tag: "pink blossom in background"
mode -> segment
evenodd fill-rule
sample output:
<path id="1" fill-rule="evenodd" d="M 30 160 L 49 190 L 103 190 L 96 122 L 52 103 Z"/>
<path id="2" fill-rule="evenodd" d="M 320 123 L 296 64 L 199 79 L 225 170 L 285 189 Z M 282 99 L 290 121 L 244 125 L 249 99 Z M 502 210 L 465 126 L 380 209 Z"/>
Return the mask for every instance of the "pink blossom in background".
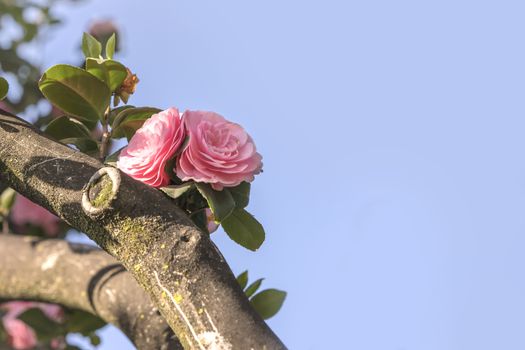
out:
<path id="1" fill-rule="evenodd" d="M 57 322 L 62 322 L 64 317 L 63 309 L 60 306 L 52 304 L 22 301 L 13 301 L 0 304 L 0 308 L 6 310 L 7 312 L 4 316 L 2 321 L 9 338 L 9 343 L 14 349 L 21 350 L 30 349 L 36 346 L 37 342 L 37 338 L 33 329 L 22 321 L 17 318 L 27 310 L 33 308 L 39 308 L 49 318 Z"/>
<path id="2" fill-rule="evenodd" d="M 3 325 L 8 335 L 8 342 L 10 346 L 17 350 L 23 350 L 30 349 L 34 348 L 37 344 L 37 338 L 35 333 L 33 329 L 23 322 L 15 318 L 4 318 Z"/>
<path id="3" fill-rule="evenodd" d="M 112 34 L 118 32 L 118 28 L 112 20 L 108 19 L 100 19 L 102 20 L 97 20 L 91 23 L 88 30 L 89 34 L 90 34 L 100 40 L 101 39 L 107 36 L 108 38 Z"/>
<path id="4" fill-rule="evenodd" d="M 249 182 L 253 181 L 254 175 L 259 173 L 262 168 L 262 156 L 256 152 L 256 148 L 252 139 L 240 125 L 228 121 L 218 114 L 213 112 L 199 111 L 186 111 L 182 117 L 189 136 L 189 143 L 179 158 L 176 165 L 176 173 L 183 181 L 192 180 L 209 183 L 217 190 L 221 190 L 225 187 L 234 187 L 244 181 Z"/>
<path id="5" fill-rule="evenodd" d="M 146 121 L 143 125 L 134 135 L 127 146 L 121 152 L 116 166 L 125 173 L 137 180 L 141 181 L 153 187 L 160 187 L 168 185 L 170 181 L 169 175 L 165 170 L 166 163 L 170 160 L 183 144 L 185 137 L 185 130 L 178 111 L 176 108 L 171 108 L 154 115 Z"/>
<path id="6" fill-rule="evenodd" d="M 40 227 L 44 230 L 47 235 L 51 236 L 55 236 L 59 233 L 60 225 L 59 227 L 60 220 L 59 218 L 44 208 L 34 203 L 21 195 L 17 195 L 15 202 L 11 211 L 11 219 L 14 225 L 19 227 L 23 227 L 27 224 L 29 224 Z"/>
<path id="7" fill-rule="evenodd" d="M 205 209 L 207 221 L 207 227 L 208 231 L 210 234 L 214 232 L 218 229 L 219 226 L 220 225 L 215 222 L 215 218 L 210 208 L 207 208 Z"/>

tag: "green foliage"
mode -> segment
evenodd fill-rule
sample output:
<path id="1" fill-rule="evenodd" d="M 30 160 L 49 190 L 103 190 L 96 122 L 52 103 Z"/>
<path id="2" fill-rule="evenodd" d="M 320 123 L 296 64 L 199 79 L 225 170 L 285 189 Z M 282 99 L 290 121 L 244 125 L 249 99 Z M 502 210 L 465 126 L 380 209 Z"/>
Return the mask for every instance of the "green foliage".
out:
<path id="1" fill-rule="evenodd" d="M 74 1 L 64 0 L 41 0 L 37 1 L 29 0 L 9 0 L 7 1 L 0 1 L 0 15 L 3 20 L 9 20 L 20 29 L 22 35 L 18 37 L 14 37 L 10 40 L 3 40 L 2 48 L 0 46 L 0 72 L 12 73 L 14 78 L 13 83 L 20 86 L 21 95 L 18 95 L 16 99 L 7 98 L 7 102 L 10 110 L 14 113 L 18 113 L 22 112 L 29 106 L 37 103 L 43 98 L 36 84 L 41 75 L 41 73 L 38 63 L 22 58 L 19 54 L 21 46 L 29 46 L 41 41 L 43 33 L 49 33 L 51 28 L 60 23 L 60 21 L 54 14 L 52 7 L 59 2 L 65 3 Z M 39 16 L 26 16 L 25 12 L 29 9 Z M 0 35 L 3 35 L 4 28 L 0 26 Z"/>
<path id="2" fill-rule="evenodd" d="M 66 314 L 66 322 L 67 332 L 79 333 L 85 336 L 90 336 L 97 330 L 105 326 L 107 324 L 98 317 L 86 312 L 79 310 L 69 310 Z"/>
<path id="3" fill-rule="evenodd" d="M 253 296 L 261 286 L 263 278 L 257 280 L 246 287 L 248 283 L 248 271 L 245 271 L 236 278 L 244 292 L 246 297 L 250 299 L 250 303 L 263 319 L 267 319 L 275 315 L 281 308 L 285 300 L 287 293 L 276 289 L 267 289 Z"/>
<path id="4" fill-rule="evenodd" d="M 248 271 L 246 270 L 237 276 L 237 280 L 242 290 L 243 289 L 246 287 L 246 286 L 248 282 Z"/>
<path id="5" fill-rule="evenodd" d="M 130 140 L 138 129 L 142 126 L 147 119 L 149 119 L 152 115 L 161 111 L 160 109 L 151 107 L 143 107 L 137 108 L 133 107 L 123 106 L 118 113 L 114 117 L 110 115 L 110 120 L 112 128 L 111 137 L 117 139 L 125 137 Z"/>
<path id="6" fill-rule="evenodd" d="M 264 279 L 262 278 L 260 278 L 247 287 L 245 291 L 245 295 L 249 298 L 259 289 Z"/>
<path id="7" fill-rule="evenodd" d="M 62 324 L 56 322 L 50 319 L 43 313 L 41 309 L 37 308 L 31 308 L 20 315 L 18 318 L 30 326 L 35 332 L 40 342 L 45 342 L 49 341 L 54 338 L 59 336 L 64 335 L 65 331 Z"/>
<path id="8" fill-rule="evenodd" d="M 238 209 L 243 209 L 249 204 L 249 200 L 251 184 L 247 182 L 243 182 L 236 187 L 232 187 L 227 189 L 231 194 L 235 202 L 235 207 Z"/>
<path id="9" fill-rule="evenodd" d="M 46 71 L 40 80 L 39 85 L 40 89 L 46 98 L 53 104 L 67 113 L 83 120 L 93 121 L 102 120 L 110 101 L 111 93 L 107 85 L 102 81 L 83 69 L 68 65 L 61 64 L 52 67 Z"/>
<path id="10" fill-rule="evenodd" d="M 180 197 L 194 186 L 194 182 L 187 182 L 180 185 L 172 185 L 164 187 L 159 188 L 170 197 L 176 199 Z"/>
<path id="11" fill-rule="evenodd" d="M 7 95 L 9 89 L 9 85 L 6 79 L 2 77 L 0 77 L 0 100 L 3 100 Z"/>
<path id="12" fill-rule="evenodd" d="M 94 332 L 107 324 L 99 318 L 89 313 L 78 310 L 66 310 L 65 313 L 64 321 L 59 323 L 47 317 L 40 308 L 31 308 L 21 314 L 18 318 L 33 328 L 38 338 L 39 342 L 47 342 L 54 338 L 67 335 L 69 333 L 79 333 L 89 338 L 94 346 L 100 344 L 100 339 Z"/>
<path id="13" fill-rule="evenodd" d="M 286 292 L 275 289 L 267 289 L 254 296 L 250 301 L 251 304 L 263 319 L 267 319 L 272 317 L 280 310 L 283 304 L 287 294 Z"/>
<path id="14" fill-rule="evenodd" d="M 84 137 L 91 138 L 91 132 L 86 126 L 76 119 L 65 116 L 62 116 L 55 119 L 49 123 L 45 130 L 45 133 L 50 136 L 57 140 L 61 140 L 67 138 L 80 137 Z"/>
<path id="15" fill-rule="evenodd" d="M 107 60 L 91 58 L 86 58 L 86 70 L 104 82 L 108 87 L 111 92 L 116 91 L 121 85 L 127 76 L 127 70 L 125 66 L 118 62 L 113 60 Z"/>
<path id="16" fill-rule="evenodd" d="M 265 232 L 263 226 L 249 213 L 243 209 L 236 209 L 225 219 L 221 223 L 225 231 L 232 240 L 244 247 L 253 251 L 257 250 L 262 244 L 265 238 Z"/>
<path id="17" fill-rule="evenodd" d="M 95 38 L 88 33 L 83 33 L 82 44 L 82 50 L 86 58 L 97 58 L 101 57 L 102 50 L 102 46 L 100 42 Z"/>
<path id="18" fill-rule="evenodd" d="M 108 40 L 106 44 L 106 55 L 108 59 L 113 59 L 114 53 L 115 53 L 116 43 L 116 37 L 115 33 L 113 33 Z"/>
<path id="19" fill-rule="evenodd" d="M 212 212 L 217 222 L 223 222 L 233 211 L 235 207 L 235 202 L 232 196 L 229 191 L 225 190 L 219 191 L 213 190 L 209 184 L 203 183 L 196 183 L 196 187 L 201 194 L 207 201 Z"/>

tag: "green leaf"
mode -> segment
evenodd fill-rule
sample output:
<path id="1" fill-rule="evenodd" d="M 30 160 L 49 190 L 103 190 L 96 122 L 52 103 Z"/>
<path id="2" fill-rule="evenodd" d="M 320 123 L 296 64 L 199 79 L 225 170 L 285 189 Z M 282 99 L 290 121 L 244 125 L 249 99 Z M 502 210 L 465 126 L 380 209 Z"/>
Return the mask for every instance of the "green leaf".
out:
<path id="1" fill-rule="evenodd" d="M 174 185 L 163 187 L 160 188 L 160 190 L 167 194 L 170 197 L 175 199 L 179 197 L 193 187 L 194 183 L 192 182 L 187 182 L 180 185 Z"/>
<path id="2" fill-rule="evenodd" d="M 89 339 L 92 345 L 96 347 L 97 346 L 101 344 L 101 338 L 97 335 L 94 333 L 93 333 L 89 335 Z"/>
<path id="3" fill-rule="evenodd" d="M 127 72 L 126 67 L 119 62 L 112 60 L 103 60 L 91 58 L 86 58 L 86 70 L 107 84 L 111 92 L 115 91 L 120 87 L 127 76 Z"/>
<path id="4" fill-rule="evenodd" d="M 121 111 L 115 118 L 112 125 L 112 130 L 111 137 L 116 139 L 120 138 L 125 137 L 130 140 L 138 129 L 143 125 L 145 121 L 151 117 L 152 115 L 161 111 L 160 109 L 151 107 L 141 107 L 139 108 L 128 108 Z"/>
<path id="5" fill-rule="evenodd" d="M 213 190 L 209 184 L 203 183 L 196 183 L 196 187 L 201 194 L 207 201 L 210 208 L 217 222 L 221 222 L 230 216 L 235 208 L 235 202 L 232 196 L 229 191 L 219 191 Z"/>
<path id="6" fill-rule="evenodd" d="M 16 199 L 16 191 L 11 188 L 8 188 L 4 190 L 0 196 L 0 209 L 5 213 L 9 213 L 10 210 L 14 204 Z"/>
<path id="7" fill-rule="evenodd" d="M 65 144 L 75 145 L 78 149 L 80 151 L 83 153 L 94 156 L 94 155 L 98 155 L 99 152 L 98 143 L 94 140 L 90 138 L 80 137 L 76 138 L 68 138 L 62 139 L 59 141 Z"/>
<path id="8" fill-rule="evenodd" d="M 248 271 L 246 270 L 237 276 L 237 280 L 242 289 L 244 290 L 248 282 Z"/>
<path id="9" fill-rule="evenodd" d="M 91 132 L 86 126 L 76 119 L 64 116 L 60 117 L 52 120 L 45 129 L 45 133 L 50 136 L 57 140 L 68 138 L 78 137 L 91 138 Z"/>
<path id="10" fill-rule="evenodd" d="M 120 113 L 121 112 L 127 109 L 133 108 L 137 108 L 135 106 L 129 105 L 124 105 L 119 107 L 111 109 L 109 116 L 109 125 L 111 125 L 113 127 L 116 118 Z"/>
<path id="11" fill-rule="evenodd" d="M 275 289 L 269 289 L 263 291 L 256 295 L 251 299 L 250 303 L 263 319 L 267 319 L 272 317 L 279 311 L 283 304 L 287 294 L 286 292 Z"/>
<path id="12" fill-rule="evenodd" d="M 111 92 L 105 83 L 93 75 L 82 69 L 72 66 L 63 64 L 54 66 L 47 70 L 43 75 L 39 82 L 39 88 L 47 99 L 56 106 L 65 112 L 78 118 L 96 122 L 97 120 L 102 119 L 110 101 Z"/>
<path id="13" fill-rule="evenodd" d="M 38 308 L 31 308 L 21 314 L 18 318 L 30 326 L 36 333 L 38 337 L 39 341 L 45 342 L 51 339 L 64 333 L 62 325 L 50 319 Z"/>
<path id="14" fill-rule="evenodd" d="M 251 285 L 247 287 L 245 291 L 245 295 L 249 298 L 259 289 L 264 279 L 262 278 L 261 278 L 252 283 Z"/>
<path id="15" fill-rule="evenodd" d="M 206 233 L 210 233 L 208 231 L 207 224 L 208 226 L 207 217 L 205 211 L 206 210 L 198 210 L 190 214 L 190 219 L 194 222 L 196 226 Z"/>
<path id="16" fill-rule="evenodd" d="M 9 85 L 6 79 L 2 77 L 0 77 L 0 100 L 3 100 L 7 95 L 9 89 Z"/>
<path id="17" fill-rule="evenodd" d="M 95 38 L 88 33 L 83 32 L 82 45 L 82 50 L 86 58 L 87 58 L 91 57 L 96 58 L 100 57 L 102 50 L 102 46 L 100 42 Z"/>
<path id="18" fill-rule="evenodd" d="M 106 57 L 109 59 L 113 59 L 113 58 L 115 51 L 116 41 L 116 37 L 115 33 L 113 33 L 108 40 L 106 44 Z"/>
<path id="19" fill-rule="evenodd" d="M 77 310 L 72 310 L 68 312 L 65 326 L 66 326 L 68 333 L 80 333 L 85 336 L 88 336 L 97 330 L 105 326 L 106 322 L 95 316 L 89 313 L 83 311 Z"/>
<path id="20" fill-rule="evenodd" d="M 250 190 L 251 184 L 246 182 L 242 182 L 242 183 L 235 187 L 228 188 L 226 189 L 230 192 L 234 199 L 236 204 L 236 208 L 238 209 L 242 209 L 246 207 L 249 203 Z"/>
<path id="21" fill-rule="evenodd" d="M 244 247 L 253 251 L 258 249 L 264 241 L 265 237 L 264 227 L 249 213 L 243 209 L 237 209 L 228 217 L 223 221 L 221 223 L 225 231 L 232 240 Z"/>

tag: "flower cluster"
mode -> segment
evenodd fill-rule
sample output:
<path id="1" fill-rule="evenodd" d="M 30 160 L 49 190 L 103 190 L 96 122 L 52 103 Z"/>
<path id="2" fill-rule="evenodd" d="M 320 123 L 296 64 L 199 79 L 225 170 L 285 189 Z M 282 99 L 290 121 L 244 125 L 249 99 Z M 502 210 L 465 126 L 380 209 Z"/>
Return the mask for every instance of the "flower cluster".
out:
<path id="1" fill-rule="evenodd" d="M 1 320 L 8 336 L 8 342 L 11 347 L 17 350 L 33 349 L 38 343 L 35 331 L 29 326 L 18 318 L 21 314 L 30 309 L 35 308 L 39 309 L 51 320 L 58 322 L 62 322 L 64 317 L 64 313 L 61 307 L 57 305 L 41 303 L 21 301 L 13 301 L 0 304 L 0 309 L 6 311 L 6 313 Z M 64 340 L 57 338 L 51 341 L 51 346 L 54 350 L 60 348 Z"/>
<path id="2" fill-rule="evenodd" d="M 24 233 L 28 233 L 30 227 L 37 227 L 43 230 L 44 235 L 48 237 L 56 237 L 60 231 L 60 219 L 44 208 L 34 203 L 25 197 L 20 195 L 17 195 L 15 202 L 11 211 L 11 220 L 14 225 L 17 232 Z"/>
<path id="3" fill-rule="evenodd" d="M 172 159 L 176 158 L 174 173 L 183 181 L 190 181 L 209 183 L 216 190 L 221 190 L 225 187 L 234 187 L 243 182 L 251 182 L 256 174 L 260 173 L 262 166 L 262 157 L 257 151 L 252 139 L 240 125 L 228 121 L 218 113 L 201 111 L 187 111 L 181 116 L 176 108 L 171 108 L 150 117 L 135 134 L 120 154 L 117 167 L 135 179 L 154 187 L 160 187 L 167 186 L 170 182 L 170 177 L 166 167 Z"/>

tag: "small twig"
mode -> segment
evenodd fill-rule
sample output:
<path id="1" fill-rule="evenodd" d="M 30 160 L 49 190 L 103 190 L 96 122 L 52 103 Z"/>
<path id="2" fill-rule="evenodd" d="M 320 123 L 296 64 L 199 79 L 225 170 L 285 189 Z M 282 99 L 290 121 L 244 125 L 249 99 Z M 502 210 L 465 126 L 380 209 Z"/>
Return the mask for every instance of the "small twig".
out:
<path id="1" fill-rule="evenodd" d="M 103 132 L 101 139 L 101 144 L 99 157 L 102 162 L 104 162 L 104 160 L 107 155 L 109 142 L 111 134 L 108 128 L 109 116 L 111 110 L 109 106 L 106 111 L 102 122 Z"/>

